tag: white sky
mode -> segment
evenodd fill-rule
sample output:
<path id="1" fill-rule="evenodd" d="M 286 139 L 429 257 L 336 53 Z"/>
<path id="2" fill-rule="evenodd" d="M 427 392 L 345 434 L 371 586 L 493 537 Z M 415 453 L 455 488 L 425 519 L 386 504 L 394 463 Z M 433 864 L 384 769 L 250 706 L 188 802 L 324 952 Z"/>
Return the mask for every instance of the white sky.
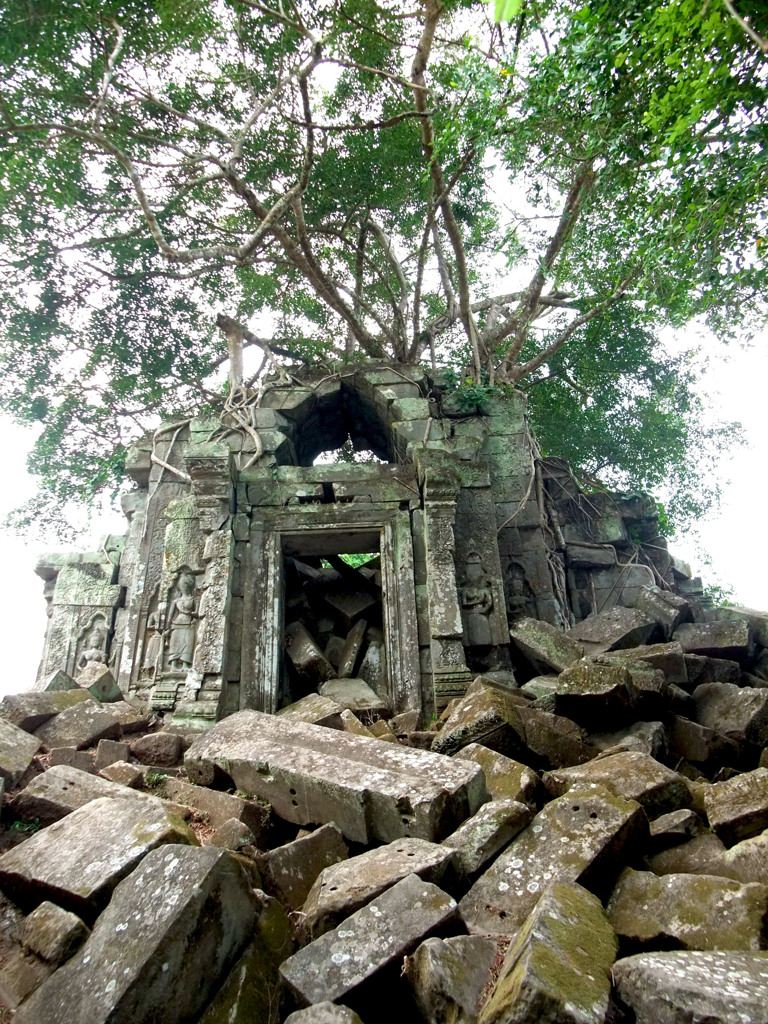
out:
<path id="1" fill-rule="evenodd" d="M 674 552 L 692 563 L 694 570 L 712 582 L 722 582 L 733 586 L 737 602 L 753 607 L 768 609 L 768 545 L 765 540 L 768 503 L 768 435 L 765 412 L 768 400 L 768 332 L 747 349 L 733 347 L 727 350 L 714 349 L 710 367 L 702 381 L 702 388 L 723 418 L 741 420 L 750 445 L 734 454 L 721 468 L 721 478 L 727 485 L 720 515 L 700 524 L 701 543 L 679 542 L 671 544 Z M 17 538 L 0 534 L 0 557 L 4 575 L 0 589 L 0 642 L 3 655 L 3 673 L 0 677 L 0 694 L 24 691 L 30 687 L 37 673 L 46 622 L 42 582 L 34 573 L 36 558 L 44 550 L 54 550 L 60 547 L 52 537 L 47 544 L 26 545 Z M 0 417 L 0 479 L 4 482 L 0 495 L 0 518 L 34 493 L 35 483 L 26 471 L 25 459 L 35 433 L 16 426 Z M 125 521 L 120 513 L 99 519 L 79 548 L 90 551 L 101 534 L 122 532 Z M 707 552 L 713 561 L 711 570 L 703 563 Z"/>

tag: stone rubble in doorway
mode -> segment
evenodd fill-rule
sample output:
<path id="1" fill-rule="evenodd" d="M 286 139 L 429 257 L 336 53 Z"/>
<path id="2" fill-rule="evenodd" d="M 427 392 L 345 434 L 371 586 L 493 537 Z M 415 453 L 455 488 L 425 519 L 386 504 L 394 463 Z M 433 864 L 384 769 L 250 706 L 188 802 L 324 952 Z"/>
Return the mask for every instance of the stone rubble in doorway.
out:
<path id="1" fill-rule="evenodd" d="M 705 613 L 652 592 L 637 602 L 640 615 L 595 616 L 575 638 L 535 619 L 518 619 L 512 631 L 513 672 L 482 674 L 431 723 L 412 712 L 366 707 L 358 675 L 339 676 L 342 660 L 353 674 L 379 639 L 363 600 L 322 604 L 322 616 L 296 618 L 333 671 L 276 716 L 241 710 L 202 733 L 185 733 L 125 704 L 66 689 L 11 696 L 0 703 L 0 759 L 6 791 L 0 828 L 0 996 L 21 1024 L 91 1022 L 194 1024 L 279 1024 L 283 1021 L 408 1021 L 525 1024 L 547 1017 L 571 1024 L 681 1024 L 690 1020 L 739 1024 L 768 1021 L 768 760 L 764 668 L 768 660 L 768 614 Z"/>

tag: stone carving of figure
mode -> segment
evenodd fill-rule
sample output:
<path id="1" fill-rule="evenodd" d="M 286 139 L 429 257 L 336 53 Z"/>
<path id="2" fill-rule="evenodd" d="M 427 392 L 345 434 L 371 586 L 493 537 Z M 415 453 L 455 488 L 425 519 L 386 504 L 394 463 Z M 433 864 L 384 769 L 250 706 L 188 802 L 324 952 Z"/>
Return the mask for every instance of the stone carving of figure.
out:
<path id="1" fill-rule="evenodd" d="M 460 591 L 461 603 L 468 646 L 487 646 L 492 645 L 489 617 L 493 607 L 493 599 L 488 580 L 483 568 L 481 556 L 476 550 L 471 550 L 467 556 L 465 564 L 465 581 Z"/>
<path id="2" fill-rule="evenodd" d="M 165 630 L 166 602 L 160 602 L 156 610 L 149 615 L 147 622 L 147 643 L 145 649 L 142 667 L 154 673 L 162 668 L 162 655 Z"/>
<path id="3" fill-rule="evenodd" d="M 531 610 L 532 594 L 526 581 L 524 567 L 516 561 L 510 561 L 506 574 L 507 592 L 507 613 L 509 621 L 513 621 L 531 614 L 536 614 Z"/>
<path id="4" fill-rule="evenodd" d="M 94 663 L 106 664 L 106 644 L 107 636 L 106 631 L 103 625 L 98 622 L 92 626 L 88 638 L 77 662 L 77 669 L 82 670 Z"/>
<path id="5" fill-rule="evenodd" d="M 180 578 L 178 583 L 180 594 L 171 604 L 169 617 L 170 625 L 170 635 L 168 649 L 168 663 L 171 668 L 182 670 L 192 665 L 196 633 L 195 618 L 195 579 L 192 575 L 184 574 Z"/>

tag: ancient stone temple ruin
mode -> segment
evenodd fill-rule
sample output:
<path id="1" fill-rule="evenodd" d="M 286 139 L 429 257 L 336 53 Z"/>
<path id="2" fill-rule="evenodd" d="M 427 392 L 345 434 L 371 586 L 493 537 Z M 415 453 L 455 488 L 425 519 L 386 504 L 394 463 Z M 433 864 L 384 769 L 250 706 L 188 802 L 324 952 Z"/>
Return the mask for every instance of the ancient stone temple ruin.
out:
<path id="1" fill-rule="evenodd" d="M 121 691 L 184 728 L 204 728 L 240 709 L 272 712 L 343 679 L 361 679 L 391 713 L 418 710 L 424 722 L 467 689 L 477 672 L 506 672 L 510 667 L 509 624 L 526 615 L 566 629 L 587 616 L 616 606 L 631 607 L 648 586 L 691 592 L 697 587 L 686 567 L 671 557 L 659 532 L 653 503 L 644 498 L 583 493 L 564 462 L 540 457 L 527 425 L 524 397 L 517 392 L 489 399 L 481 410 L 466 410 L 439 376 L 420 367 L 400 368 L 365 365 L 272 384 L 253 402 L 231 407 L 221 418 L 169 422 L 130 450 L 126 469 L 136 487 L 122 497 L 129 528 L 125 538 L 107 537 L 96 553 L 46 556 L 36 570 L 44 578 L 50 614 L 38 686 L 59 670 L 73 677 L 92 663 L 109 665 Z M 376 461 L 317 464 L 318 457 L 350 445 Z"/>

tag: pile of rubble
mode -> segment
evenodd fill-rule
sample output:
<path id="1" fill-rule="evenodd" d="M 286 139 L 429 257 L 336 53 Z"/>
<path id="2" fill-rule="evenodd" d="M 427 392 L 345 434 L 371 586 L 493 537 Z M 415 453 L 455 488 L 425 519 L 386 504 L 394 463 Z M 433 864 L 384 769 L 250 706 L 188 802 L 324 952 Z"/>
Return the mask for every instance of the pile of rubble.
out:
<path id="1" fill-rule="evenodd" d="M 311 692 L 273 716 L 241 710 L 194 737 L 167 731 L 114 693 L 104 666 L 80 682 L 59 678 L 53 691 L 4 698 L 0 723 L 0 773 L 5 781 L 3 853 L 0 857 L 1 995 L 19 1024 L 280 1023 L 411 1021 L 516 1024 L 552 1021 L 580 1024 L 757 1024 L 768 1020 L 768 615 L 736 608 L 703 613 L 676 596 L 649 588 L 632 607 L 590 616 L 566 633 L 536 619 L 522 618 L 511 629 L 515 669 L 481 676 L 431 724 L 412 711 L 393 717 L 356 708 L 358 680 L 328 696 Z"/>
<path id="2" fill-rule="evenodd" d="M 286 676 L 283 687 L 284 702 L 294 703 L 297 697 L 315 694 L 349 693 L 355 688 L 338 680 L 359 679 L 364 685 L 356 685 L 357 694 L 365 694 L 364 703 L 355 706 L 354 710 L 374 713 L 387 710 L 385 657 L 383 633 L 380 556 L 373 557 L 355 568 L 338 555 L 327 558 L 286 558 L 286 626 L 285 630 Z"/>

